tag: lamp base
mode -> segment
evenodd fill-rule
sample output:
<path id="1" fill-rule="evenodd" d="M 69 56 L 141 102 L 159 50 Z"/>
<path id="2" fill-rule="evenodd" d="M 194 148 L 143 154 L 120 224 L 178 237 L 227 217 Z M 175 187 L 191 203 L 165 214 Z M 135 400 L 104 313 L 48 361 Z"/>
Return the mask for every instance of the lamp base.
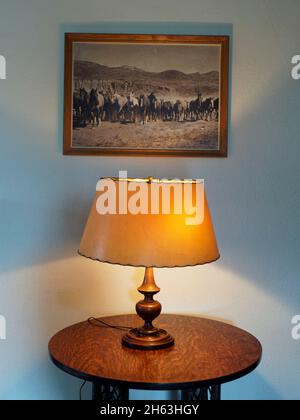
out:
<path id="1" fill-rule="evenodd" d="M 159 329 L 153 326 L 152 321 L 160 315 L 161 309 L 161 304 L 152 297 L 160 291 L 154 280 L 153 268 L 147 267 L 145 270 L 145 275 L 143 283 L 138 289 L 139 292 L 144 295 L 144 299 L 140 301 L 136 304 L 136 308 L 137 314 L 145 321 L 143 327 L 132 329 L 122 338 L 122 344 L 133 349 L 146 350 L 154 350 L 163 349 L 174 345 L 174 339 L 168 332 L 162 329 Z"/>
<path id="2" fill-rule="evenodd" d="M 130 348 L 142 350 L 157 350 L 166 348 L 170 347 L 174 345 L 174 338 L 166 331 L 162 329 L 155 329 L 150 332 L 144 331 L 143 327 L 130 330 L 126 335 L 123 336 L 122 340 L 122 344 Z"/>

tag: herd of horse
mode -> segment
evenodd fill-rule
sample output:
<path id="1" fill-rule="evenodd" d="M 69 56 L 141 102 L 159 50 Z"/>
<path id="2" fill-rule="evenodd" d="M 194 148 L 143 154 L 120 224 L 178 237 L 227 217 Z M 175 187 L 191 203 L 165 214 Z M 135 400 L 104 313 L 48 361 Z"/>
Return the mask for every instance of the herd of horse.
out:
<path id="1" fill-rule="evenodd" d="M 191 101 L 183 100 L 177 100 L 173 102 L 169 100 L 158 99 L 152 91 L 149 95 L 141 94 L 136 97 L 133 93 L 122 95 L 117 93 L 109 94 L 94 88 L 89 92 L 84 87 L 73 92 L 73 127 L 85 127 L 90 124 L 94 127 L 99 127 L 102 121 L 117 122 L 126 124 L 139 122 L 141 124 L 145 124 L 150 121 L 174 121 L 179 122 L 203 120 L 208 121 L 219 118 L 219 98 L 212 97 L 204 98 L 200 92 L 196 99 Z"/>

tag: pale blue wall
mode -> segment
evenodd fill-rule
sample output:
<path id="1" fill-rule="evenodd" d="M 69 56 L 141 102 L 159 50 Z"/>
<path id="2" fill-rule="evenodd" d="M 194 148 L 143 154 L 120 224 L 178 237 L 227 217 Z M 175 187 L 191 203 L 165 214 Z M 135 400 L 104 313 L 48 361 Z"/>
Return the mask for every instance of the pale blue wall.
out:
<path id="1" fill-rule="evenodd" d="M 222 257 L 219 262 L 207 267 L 172 271 L 162 270 L 158 275 L 162 289 L 161 299 L 167 312 L 203 314 L 225 319 L 254 333 L 264 344 L 264 360 L 258 370 L 244 379 L 224 387 L 224 398 L 300 398 L 300 343 L 291 339 L 291 317 L 300 311 L 300 245 L 300 200 L 299 129 L 300 83 L 292 80 L 290 75 L 292 55 L 300 54 L 300 2 L 296 0 L 146 0 L 0 0 L 0 53 L 7 59 L 7 80 L 0 80 L 0 313 L 7 318 L 7 341 L 0 341 L 0 398 L 44 399 L 77 398 L 79 382 L 55 369 L 48 360 L 47 341 L 54 331 L 94 314 L 130 312 L 137 297 L 133 291 L 142 271 L 96 264 L 76 256 L 78 242 L 97 179 L 103 175 L 116 175 L 119 169 L 128 169 L 130 176 L 205 177 Z M 63 57 L 63 31 L 171 33 L 192 34 L 228 34 L 233 36 L 232 59 L 232 92 L 229 159 L 90 158 L 62 156 Z M 182 289 L 182 277 L 186 286 Z"/>

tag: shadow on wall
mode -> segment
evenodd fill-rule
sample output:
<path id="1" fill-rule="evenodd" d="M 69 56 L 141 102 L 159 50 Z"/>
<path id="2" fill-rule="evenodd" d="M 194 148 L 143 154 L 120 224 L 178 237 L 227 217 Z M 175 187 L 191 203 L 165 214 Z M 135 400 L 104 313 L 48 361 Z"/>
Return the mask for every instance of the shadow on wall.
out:
<path id="1" fill-rule="evenodd" d="M 49 358 L 40 360 L 36 360 L 34 367 L 23 376 L 18 371 L 18 375 L 14 378 L 13 383 L 10 380 L 1 396 L 1 400 L 36 400 L 38 395 L 38 400 L 49 400 L 49 384 L 54 384 L 53 388 L 51 391 L 51 400 L 68 400 L 72 398 L 77 400 L 79 397 L 79 391 L 82 381 L 68 375 L 63 372 L 53 368 Z M 89 399 L 91 394 L 91 386 L 87 385 L 83 394 L 86 399 Z"/>
<path id="2" fill-rule="evenodd" d="M 257 371 L 245 377 L 233 382 L 229 383 L 222 387 L 222 400 L 241 400 L 245 399 L 245 394 L 248 400 L 260 400 L 259 396 L 264 396 L 260 399 L 269 400 L 280 400 L 283 398 Z"/>

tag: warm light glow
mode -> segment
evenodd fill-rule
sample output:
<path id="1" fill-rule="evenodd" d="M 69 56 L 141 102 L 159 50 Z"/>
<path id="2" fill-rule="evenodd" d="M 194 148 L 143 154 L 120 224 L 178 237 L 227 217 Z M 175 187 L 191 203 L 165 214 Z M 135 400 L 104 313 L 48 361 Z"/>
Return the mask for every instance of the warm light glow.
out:
<path id="1" fill-rule="evenodd" d="M 98 213 L 98 199 L 103 204 L 103 192 L 97 191 L 84 232 L 78 253 L 89 258 L 114 264 L 145 267 L 166 267 L 189 266 L 205 264 L 219 259 L 219 254 L 207 200 L 203 188 L 202 201 L 203 209 L 201 223 L 188 225 L 186 208 L 183 204 L 184 199 L 183 195 L 176 195 L 176 192 L 172 191 L 170 202 L 171 213 L 166 214 L 162 202 L 157 208 L 158 212 L 154 214 L 149 212 L 136 214 L 119 212 L 121 183 L 119 179 L 114 184 L 116 201 L 113 207 L 114 212 Z M 198 191 L 196 182 L 192 182 L 191 190 L 192 198 L 196 200 Z M 126 197 L 129 206 L 136 191 L 128 191 Z M 176 213 L 172 210 L 177 207 L 182 209 L 181 213 Z M 136 184 L 144 184 L 148 180 L 136 181 Z"/>

